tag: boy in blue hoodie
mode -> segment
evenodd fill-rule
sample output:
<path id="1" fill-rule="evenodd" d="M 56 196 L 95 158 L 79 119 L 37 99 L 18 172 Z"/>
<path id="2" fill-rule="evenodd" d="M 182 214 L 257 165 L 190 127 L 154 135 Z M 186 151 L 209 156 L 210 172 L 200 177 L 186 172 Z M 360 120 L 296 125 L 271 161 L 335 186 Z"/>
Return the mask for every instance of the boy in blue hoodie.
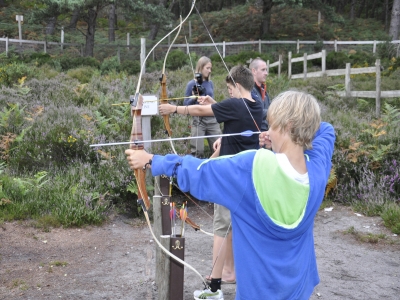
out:
<path id="1" fill-rule="evenodd" d="M 127 158 L 132 169 L 151 167 L 153 176 L 164 174 L 168 176 L 176 176 L 180 187 L 184 191 L 188 191 L 197 198 L 224 205 L 231 213 L 233 231 L 233 244 L 237 282 L 236 299 L 244 300 L 265 299 L 283 300 L 298 299 L 309 299 L 315 287 L 319 282 L 314 245 L 313 228 L 315 216 L 322 201 L 330 171 L 335 139 L 334 129 L 330 124 L 321 122 L 319 105 L 314 97 L 303 92 L 287 91 L 277 96 L 272 102 L 268 110 L 268 118 L 269 130 L 259 135 L 260 146 L 267 145 L 272 151 L 264 149 L 244 151 L 236 155 L 203 160 L 188 156 L 182 157 L 175 155 L 159 156 L 142 151 L 126 150 Z M 207 299 L 215 299 L 210 290 Z M 199 299 L 195 293 L 194 298 Z"/>

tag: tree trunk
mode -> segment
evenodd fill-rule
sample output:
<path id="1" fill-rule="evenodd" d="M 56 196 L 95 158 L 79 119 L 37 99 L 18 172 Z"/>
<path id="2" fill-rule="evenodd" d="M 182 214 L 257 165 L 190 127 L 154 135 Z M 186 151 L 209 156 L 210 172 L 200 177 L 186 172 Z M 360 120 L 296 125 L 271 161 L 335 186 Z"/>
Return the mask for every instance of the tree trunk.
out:
<path id="1" fill-rule="evenodd" d="M 80 12 L 80 8 L 75 8 L 72 14 L 69 26 L 68 27 L 72 29 L 76 29 L 76 26 L 79 19 Z"/>
<path id="2" fill-rule="evenodd" d="M 109 42 L 114 42 L 115 40 L 115 24 L 116 18 L 115 9 L 115 5 L 111 3 L 110 7 L 108 19 L 109 28 L 108 32 Z"/>
<path id="3" fill-rule="evenodd" d="M 271 15 L 272 14 L 273 0 L 263 0 L 261 4 L 262 4 L 262 15 L 266 17 L 263 18 L 261 25 L 260 23 L 260 34 L 259 38 L 261 38 L 265 35 L 269 33 L 270 29 Z"/>
<path id="4" fill-rule="evenodd" d="M 373 2 L 371 10 L 371 16 L 369 17 L 374 18 L 375 18 L 375 12 L 376 4 L 376 0 L 373 0 Z"/>
<path id="5" fill-rule="evenodd" d="M 389 9 L 389 1 L 387 0 L 385 0 L 384 6 L 385 4 L 385 6 L 383 10 L 384 12 L 384 18 L 385 30 L 386 32 L 388 31 L 388 27 L 389 21 L 388 23 Z"/>
<path id="6" fill-rule="evenodd" d="M 357 15 L 358 18 L 361 18 L 362 13 L 365 7 L 366 1 L 367 0 L 363 0 L 363 1 L 360 5 Z"/>
<path id="7" fill-rule="evenodd" d="M 59 16 L 53 16 L 48 19 L 48 22 L 46 26 L 46 35 L 50 35 L 54 34 L 55 30 L 56 23 L 57 21 L 57 17 Z"/>
<path id="8" fill-rule="evenodd" d="M 393 37 L 392 38 L 392 40 L 397 40 L 399 35 L 400 17 L 400 0 L 394 0 L 392 9 L 390 27 L 389 32 L 389 36 Z"/>
<path id="9" fill-rule="evenodd" d="M 156 40 L 155 39 L 158 33 L 160 26 L 160 24 L 154 24 L 150 26 L 152 27 L 151 28 L 148 37 L 148 39 L 152 40 Z M 159 3 L 160 6 L 165 7 L 166 5 L 167 0 L 160 0 Z M 173 3 L 171 3 L 170 7 L 172 8 Z"/>
<path id="10" fill-rule="evenodd" d="M 354 15 L 356 0 L 352 0 L 351 5 L 350 14 L 350 18 L 353 22 L 355 17 Z"/>
<path id="11" fill-rule="evenodd" d="M 97 13 L 96 9 L 93 7 L 88 9 L 88 13 L 86 19 L 87 25 L 86 40 L 85 51 L 84 56 L 92 56 L 93 58 L 94 49 L 94 45 L 95 29 L 96 25 Z"/>

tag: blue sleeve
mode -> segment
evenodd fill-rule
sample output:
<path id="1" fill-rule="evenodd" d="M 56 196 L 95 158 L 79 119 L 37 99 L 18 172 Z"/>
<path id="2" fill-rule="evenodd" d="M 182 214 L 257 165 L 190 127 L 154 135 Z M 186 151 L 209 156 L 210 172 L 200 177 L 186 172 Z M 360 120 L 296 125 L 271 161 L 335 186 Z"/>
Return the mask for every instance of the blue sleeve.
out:
<path id="1" fill-rule="evenodd" d="M 192 93 L 193 86 L 195 85 L 195 81 L 194 80 L 190 80 L 192 81 L 189 81 L 186 87 L 185 96 L 190 96 L 194 95 Z M 183 104 L 186 105 L 192 105 L 197 104 L 197 98 L 185 98 Z"/>
<path id="2" fill-rule="evenodd" d="M 330 174 L 331 166 L 331 161 L 334 149 L 335 135 L 334 129 L 332 125 L 325 122 L 321 122 L 320 127 L 317 131 L 314 138 L 312 142 L 312 149 L 304 151 L 310 158 L 310 160 L 317 160 L 324 165 L 323 166 L 326 173 L 326 179 L 328 179 Z"/>
<path id="3" fill-rule="evenodd" d="M 180 189 L 185 192 L 189 192 L 195 197 L 199 199 L 223 205 L 232 210 L 236 208 L 239 202 L 243 197 L 244 194 L 249 193 L 249 189 L 253 189 L 252 178 L 252 164 L 256 151 L 246 151 L 233 156 L 226 156 L 213 159 L 202 160 L 189 155 L 183 157 L 171 154 L 164 156 L 154 155 L 152 163 L 152 175 L 156 176 L 164 174 L 168 176 L 176 175 Z"/>

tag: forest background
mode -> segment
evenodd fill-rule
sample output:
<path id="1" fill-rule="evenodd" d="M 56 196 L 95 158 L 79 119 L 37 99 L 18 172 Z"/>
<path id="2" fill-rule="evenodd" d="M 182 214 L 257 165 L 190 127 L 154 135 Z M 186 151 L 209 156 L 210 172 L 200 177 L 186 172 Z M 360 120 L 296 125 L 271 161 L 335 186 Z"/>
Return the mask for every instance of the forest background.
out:
<path id="1" fill-rule="evenodd" d="M 89 144 L 129 140 L 131 126 L 130 107 L 124 104 L 135 91 L 141 66 L 138 60 L 119 61 L 115 55 L 98 60 L 93 51 L 96 44 L 116 44 L 125 39 L 128 32 L 137 40 L 144 36 L 155 42 L 179 22 L 178 17 L 189 12 L 191 1 L 92 1 L 72 0 L 14 1 L 0 0 L 0 36 L 19 37 L 15 15 L 24 15 L 23 39 L 59 41 L 61 27 L 65 29 L 67 42 L 85 43 L 85 49 L 83 57 L 74 49 L 55 55 L 34 51 L 19 51 L 18 47 L 12 48 L 8 55 L 0 53 L 0 222 L 16 220 L 30 220 L 33 226 L 42 228 L 79 226 L 103 223 L 111 215 L 121 213 L 136 217 L 143 213 L 136 204 L 136 183 L 125 161 L 124 147 L 90 148 Z M 382 90 L 400 90 L 400 64 L 397 45 L 390 42 L 398 38 L 400 1 L 377 0 L 347 1 L 198 1 L 196 5 L 215 41 L 272 40 L 381 40 L 376 53 L 357 49 L 328 53 L 327 68 L 343 68 L 348 61 L 355 67 L 373 66 L 377 58 L 382 59 Z M 350 205 L 363 214 L 383 217 L 386 226 L 395 233 L 400 233 L 399 121 L 400 98 L 383 99 L 381 119 L 374 118 L 375 99 L 339 98 L 334 91 L 344 89 L 344 80 L 341 76 L 302 80 L 291 80 L 284 76 L 275 76 L 272 69 L 266 83 L 271 97 L 291 87 L 313 93 L 321 103 L 323 119 L 335 125 L 337 137 L 332 171 L 323 206 L 336 202 Z M 199 57 L 192 52 L 190 56 L 179 50 L 174 50 L 167 56 L 168 97 L 183 97 L 186 82 L 193 76 L 191 61 L 195 62 Z M 159 79 L 163 59 L 146 61 L 146 72 L 142 77 L 141 93 L 159 94 Z M 227 96 L 224 80 L 227 71 L 220 57 L 215 53 L 212 57 L 216 100 L 220 101 Z M 260 53 L 249 51 L 226 57 L 224 61 L 228 68 L 258 56 L 271 60 L 278 54 L 287 54 L 283 53 Z M 208 33 L 196 12 L 190 18 L 193 28 L 191 43 L 211 42 Z M 352 87 L 356 90 L 375 90 L 375 75 L 352 75 Z M 190 120 L 183 116 L 174 116 L 170 118 L 175 137 L 188 136 Z M 151 119 L 153 139 L 165 137 L 162 119 L 156 116 Z M 152 144 L 152 152 L 162 154 L 171 152 L 169 143 Z M 188 153 L 188 141 L 175 142 L 175 147 L 180 154 Z M 310 63 L 310 68 L 317 70 L 321 68 L 321 61 Z M 318 11 L 322 13 L 323 24 L 317 26 Z M 177 42 L 185 42 L 185 33 L 178 36 Z M 324 47 L 320 42 L 315 48 L 316 53 Z M 302 71 L 302 63 L 293 65 Z"/>

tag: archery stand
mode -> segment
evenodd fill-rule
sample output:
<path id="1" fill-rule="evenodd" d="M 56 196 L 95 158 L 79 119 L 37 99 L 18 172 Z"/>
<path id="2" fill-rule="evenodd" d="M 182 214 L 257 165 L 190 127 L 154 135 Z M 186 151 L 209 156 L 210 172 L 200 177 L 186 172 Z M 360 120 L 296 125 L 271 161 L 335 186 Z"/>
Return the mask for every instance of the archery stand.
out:
<path id="1" fill-rule="evenodd" d="M 155 178 L 156 182 L 155 187 L 155 195 L 153 198 L 154 230 L 156 237 L 160 237 L 161 244 L 172 253 L 184 261 L 185 238 L 179 237 L 171 237 L 172 232 L 170 218 L 170 202 L 171 200 L 169 196 L 169 179 L 159 176 Z M 184 266 L 167 255 L 158 247 L 156 247 L 156 284 L 158 288 L 158 300 L 184 300 Z"/>

